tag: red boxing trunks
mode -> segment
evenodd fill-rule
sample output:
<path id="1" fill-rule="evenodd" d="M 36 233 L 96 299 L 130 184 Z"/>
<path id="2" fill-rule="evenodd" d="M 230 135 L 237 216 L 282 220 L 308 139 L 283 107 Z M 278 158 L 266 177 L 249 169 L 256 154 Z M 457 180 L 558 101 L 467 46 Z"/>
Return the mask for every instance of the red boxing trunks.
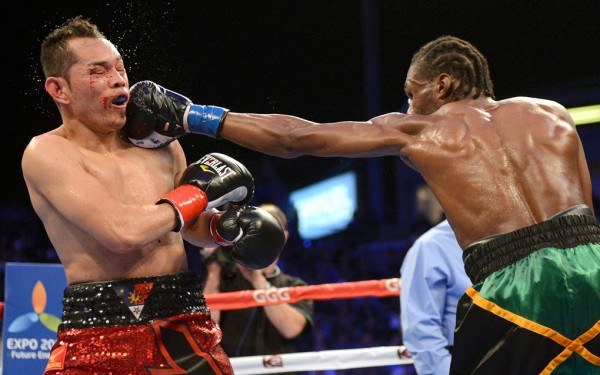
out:
<path id="1" fill-rule="evenodd" d="M 234 374 L 227 356 L 220 346 L 222 332 L 211 318 L 202 293 L 201 282 L 197 274 L 186 272 L 153 277 L 119 280 L 107 282 L 74 284 L 65 289 L 63 301 L 63 320 L 58 331 L 57 341 L 51 352 L 45 375 L 90 375 L 95 374 L 109 375 L 226 374 Z"/>
<path id="2" fill-rule="evenodd" d="M 600 374 L 600 228 L 594 216 L 569 213 L 507 234 L 499 235 L 467 247 L 464 252 L 465 268 L 474 285 L 468 289 L 459 302 L 451 369 L 451 374 L 520 374 Z"/>

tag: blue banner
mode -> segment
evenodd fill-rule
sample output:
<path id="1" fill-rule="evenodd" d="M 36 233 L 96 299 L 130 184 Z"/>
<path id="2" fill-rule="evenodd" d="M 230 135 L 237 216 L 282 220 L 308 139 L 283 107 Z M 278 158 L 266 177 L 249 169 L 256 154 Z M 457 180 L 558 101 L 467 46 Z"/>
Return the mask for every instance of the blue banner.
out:
<path id="1" fill-rule="evenodd" d="M 5 270 L 5 301 L 3 327 L 3 371 L 4 375 L 21 374 L 43 374 L 50 355 L 51 349 L 56 340 L 56 332 L 61 319 L 63 290 L 68 286 L 63 266 L 58 264 L 7 263 Z"/>

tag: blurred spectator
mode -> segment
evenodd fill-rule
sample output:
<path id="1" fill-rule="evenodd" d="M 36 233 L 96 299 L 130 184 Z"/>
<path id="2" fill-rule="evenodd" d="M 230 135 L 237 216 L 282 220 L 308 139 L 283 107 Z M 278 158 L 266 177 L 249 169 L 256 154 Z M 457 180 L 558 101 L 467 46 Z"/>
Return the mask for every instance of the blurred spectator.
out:
<path id="1" fill-rule="evenodd" d="M 310 331 L 313 325 L 313 300 L 304 300 L 291 304 L 278 304 L 262 307 L 254 307 L 243 309 L 218 311 L 211 308 L 211 314 L 214 320 L 220 325 L 223 332 L 223 338 L 221 345 L 227 354 L 231 357 L 287 353 L 296 351 L 293 339 Z M 262 270 L 251 270 L 233 262 L 228 248 L 219 248 L 204 249 L 208 273 L 204 290 L 205 294 L 246 290 L 302 286 L 307 284 L 302 279 L 287 274 L 281 271 L 276 261 L 268 267 Z M 278 219 L 288 237 L 286 216 L 277 206 L 270 204 L 264 204 L 260 206 Z"/>

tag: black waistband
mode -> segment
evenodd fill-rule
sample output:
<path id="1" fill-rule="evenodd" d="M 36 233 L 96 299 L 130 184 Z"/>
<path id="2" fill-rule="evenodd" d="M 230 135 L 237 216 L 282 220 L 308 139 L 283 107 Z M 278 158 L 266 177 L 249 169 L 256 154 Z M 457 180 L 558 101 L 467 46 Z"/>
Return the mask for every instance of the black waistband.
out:
<path id="1" fill-rule="evenodd" d="M 469 245 L 463 252 L 463 258 L 466 272 L 473 283 L 477 284 L 493 273 L 525 257 L 533 252 L 546 247 L 565 249 L 588 243 L 600 243 L 600 228 L 597 220 L 594 216 L 574 214 L 570 211 L 565 211 L 564 215 L 558 215 L 546 221 L 508 233 L 487 238 Z"/>
<path id="2" fill-rule="evenodd" d="M 179 314 L 209 311 L 205 304 L 200 278 L 197 274 L 190 272 L 179 273 L 149 277 L 100 282 L 75 284 L 65 288 L 63 302 L 63 314 L 61 328 L 78 328 L 145 324 L 156 318 L 165 318 Z"/>

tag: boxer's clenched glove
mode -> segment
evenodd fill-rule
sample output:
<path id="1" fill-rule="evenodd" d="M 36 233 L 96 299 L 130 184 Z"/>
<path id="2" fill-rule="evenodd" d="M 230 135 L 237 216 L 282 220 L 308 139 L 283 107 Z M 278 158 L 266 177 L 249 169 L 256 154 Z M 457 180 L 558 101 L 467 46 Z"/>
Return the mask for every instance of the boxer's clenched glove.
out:
<path id="1" fill-rule="evenodd" d="M 166 145 L 189 132 L 206 135 L 216 139 L 228 110 L 220 107 L 193 104 L 191 100 L 184 96 L 161 86 L 151 81 L 139 81 L 131 87 L 129 101 L 127 105 L 126 114 L 127 119 L 124 128 L 125 134 L 132 143 L 143 148 L 158 148 Z"/>
<path id="2" fill-rule="evenodd" d="M 277 219 L 265 210 L 261 208 L 252 206 L 236 206 L 224 212 L 215 213 L 210 220 L 210 232 L 218 245 L 231 248 L 233 260 L 245 267 L 256 270 L 265 268 L 274 262 L 279 256 L 285 244 L 285 238 L 284 231 Z"/>

